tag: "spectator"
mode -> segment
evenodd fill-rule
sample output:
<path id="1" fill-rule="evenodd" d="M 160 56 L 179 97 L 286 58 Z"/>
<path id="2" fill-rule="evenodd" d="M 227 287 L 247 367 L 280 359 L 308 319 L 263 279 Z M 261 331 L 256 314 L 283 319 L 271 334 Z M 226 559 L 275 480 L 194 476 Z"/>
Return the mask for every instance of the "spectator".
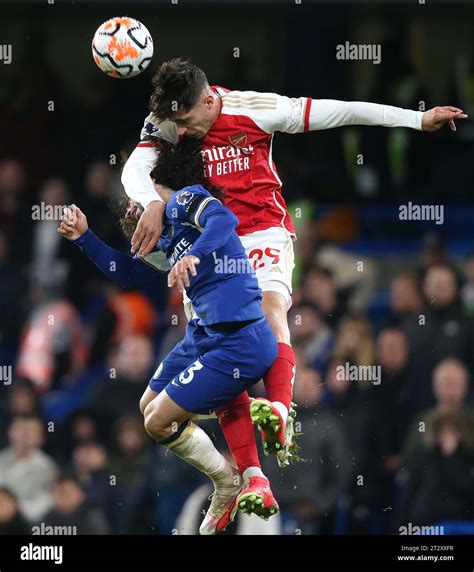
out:
<path id="1" fill-rule="evenodd" d="M 417 392 L 414 396 L 414 403 L 418 412 L 433 405 L 433 398 L 431 390 L 431 374 L 437 363 L 448 357 L 456 357 L 466 364 L 472 374 L 473 369 L 474 339 L 473 320 L 464 314 L 460 299 L 456 273 L 449 265 L 443 264 L 430 267 L 425 276 L 423 283 L 424 306 L 421 315 L 415 315 L 408 318 L 405 322 L 403 328 L 407 336 L 410 349 L 410 368 L 409 373 L 412 378 L 417 380 Z"/>
<path id="2" fill-rule="evenodd" d="M 58 234 L 57 229 L 62 212 L 62 208 L 69 203 L 69 192 L 65 180 L 60 178 L 50 178 L 43 185 L 39 194 L 39 205 L 34 205 L 45 210 L 45 216 L 39 219 L 39 215 L 33 217 L 33 258 L 31 272 L 32 286 L 41 290 L 43 295 L 48 299 L 62 293 L 68 274 L 70 262 L 64 254 L 65 243 Z"/>
<path id="3" fill-rule="evenodd" d="M 118 514 L 119 508 L 117 494 L 117 480 L 115 476 L 111 474 L 108 464 L 108 456 L 105 448 L 102 444 L 95 442 L 87 442 L 78 445 L 73 451 L 72 458 L 72 468 L 73 472 L 86 495 L 87 505 L 99 508 L 104 514 L 113 531 L 116 532 L 114 527 L 118 522 Z"/>
<path id="4" fill-rule="evenodd" d="M 26 269 L 15 260 L 11 252 L 12 248 L 11 242 L 7 241 L 7 236 L 3 230 L 0 233 L 0 299 L 2 302 L 2 310 L 0 314 L 0 357 L 1 363 L 13 363 L 14 358 L 18 343 L 22 324 L 26 316 L 28 283 Z"/>
<path id="5" fill-rule="evenodd" d="M 351 381 L 345 377 L 345 363 L 334 357 L 330 362 L 325 378 L 326 382 L 325 389 L 324 402 L 328 408 L 338 419 L 343 429 L 348 449 L 348 460 L 353 475 L 362 473 L 364 469 L 367 445 L 367 432 L 368 414 L 367 399 L 358 381 Z"/>
<path id="6" fill-rule="evenodd" d="M 149 336 L 153 335 L 157 326 L 157 315 L 154 307 L 148 298 L 139 291 L 124 291 L 114 284 L 107 284 L 104 289 L 105 299 L 105 306 L 102 312 L 98 315 L 93 328 L 94 338 L 91 351 L 91 363 L 99 363 L 105 359 L 111 344 L 119 344 L 128 336 Z"/>
<path id="7" fill-rule="evenodd" d="M 303 348 L 303 357 L 306 363 L 321 371 L 325 370 L 334 342 L 332 332 L 322 319 L 317 309 L 310 303 L 303 302 L 292 308 L 289 323 L 291 337 L 293 345 L 299 345 Z"/>
<path id="8" fill-rule="evenodd" d="M 95 440 L 98 436 L 95 421 L 93 415 L 87 410 L 82 410 L 74 414 L 71 419 L 71 437 L 72 441 L 71 448 L 72 449 L 77 445 Z"/>
<path id="9" fill-rule="evenodd" d="M 84 186 L 85 196 L 82 200 L 83 210 L 87 216 L 90 228 L 92 228 L 102 240 L 114 248 L 120 248 L 124 243 L 124 238 L 114 218 L 111 214 L 109 205 L 111 200 L 118 191 L 118 180 L 114 176 L 112 168 L 110 164 L 103 162 L 95 162 L 87 166 Z"/>
<path id="10" fill-rule="evenodd" d="M 26 170 L 20 162 L 14 159 L 3 159 L 0 163 L 0 227 L 7 237 L 10 259 L 17 263 L 25 263 L 30 260 L 31 252 L 31 243 L 32 215 L 27 194 L 27 179 Z"/>
<path id="11" fill-rule="evenodd" d="M 157 445 L 152 447 L 144 468 L 138 475 L 138 481 L 131 491 L 126 503 L 122 506 L 118 516 L 119 531 L 131 534 L 171 534 L 176 527 L 176 520 L 187 498 L 197 487 L 207 482 L 205 476 L 192 466 L 182 462 L 177 456 L 171 454 L 163 447 Z"/>
<path id="12" fill-rule="evenodd" d="M 474 457 L 473 444 L 474 435 L 472 426 L 467 425 L 465 417 L 453 411 L 437 411 L 432 420 L 434 443 L 432 447 L 423 451 L 415 457 L 408 473 L 408 479 L 398 509 L 398 526 L 410 523 L 417 526 L 430 525 L 446 521 L 472 520 L 474 516 Z"/>
<path id="13" fill-rule="evenodd" d="M 101 161 L 88 164 L 85 175 L 84 188 L 79 205 L 87 216 L 90 228 L 103 240 L 114 248 L 121 249 L 125 244 L 125 240 L 110 209 L 114 197 L 117 193 L 117 180 L 114 181 L 112 165 Z M 63 251 L 67 252 L 71 267 L 68 283 L 68 293 L 75 304 L 84 305 L 89 297 L 93 295 L 99 295 L 104 284 L 104 280 L 93 263 L 83 256 L 77 247 L 63 242 Z M 92 142 L 88 141 L 88 149 Z M 103 140 L 100 144 L 104 144 Z"/>
<path id="14" fill-rule="evenodd" d="M 32 383 L 26 379 L 19 378 L 14 381 L 11 386 L 8 397 L 9 409 L 10 414 L 12 417 L 19 416 L 24 416 L 39 415 L 40 409 L 40 405 L 39 398 Z"/>
<path id="15" fill-rule="evenodd" d="M 360 313 L 364 311 L 374 291 L 374 285 L 376 281 L 376 268 L 374 262 L 368 258 L 359 255 L 349 254 L 335 244 L 326 243 L 322 244 L 319 242 L 315 258 L 317 264 L 329 270 L 333 275 L 337 291 L 343 294 L 343 298 L 347 301 L 347 310 L 351 313 Z"/>
<path id="16" fill-rule="evenodd" d="M 419 264 L 420 262 L 422 273 L 434 266 L 447 264 L 447 253 L 445 245 L 441 237 L 437 234 L 433 232 L 429 232 L 424 235 L 421 242 L 421 249 L 419 253 Z"/>
<path id="17" fill-rule="evenodd" d="M 31 522 L 41 519 L 50 507 L 52 501 L 50 491 L 50 487 L 56 476 L 57 470 L 54 461 L 40 449 L 44 441 L 43 423 L 39 417 L 29 416 L 31 417 L 15 417 L 10 424 L 8 432 L 9 446 L 0 452 L 0 486 L 7 487 L 16 495 L 21 510 L 27 521 Z"/>
<path id="18" fill-rule="evenodd" d="M 423 301 L 420 285 L 418 278 L 414 275 L 406 273 L 396 276 L 392 281 L 390 285 L 390 316 L 388 321 L 390 325 L 397 328 L 401 326 L 406 317 L 420 314 L 422 309 Z"/>
<path id="19" fill-rule="evenodd" d="M 335 327 L 345 311 L 345 306 L 344 301 L 337 292 L 333 275 L 330 271 L 322 267 L 313 266 L 309 269 L 304 278 L 302 286 L 302 298 L 311 303 L 319 310 L 326 323 L 331 327 Z"/>
<path id="20" fill-rule="evenodd" d="M 17 374 L 31 380 L 35 385 L 38 392 L 45 393 L 51 389 L 58 389 L 63 382 L 70 381 L 82 371 L 86 364 L 88 349 L 85 330 L 79 314 L 72 304 L 65 299 L 58 298 L 50 301 L 45 301 L 35 306 L 25 327 L 19 353 L 17 367 Z"/>
<path id="21" fill-rule="evenodd" d="M 45 526 L 59 527 L 67 527 L 71 534 L 92 534 L 96 535 L 107 534 L 110 530 L 103 512 L 98 506 L 92 505 L 88 505 L 86 498 L 86 494 L 76 478 L 72 475 L 65 474 L 58 477 L 53 486 L 53 494 L 54 502 L 52 510 L 47 513 L 44 518 L 44 522 Z"/>
<path id="22" fill-rule="evenodd" d="M 118 483 L 122 490 L 123 494 L 127 494 L 135 486 L 142 471 L 146 463 L 148 449 L 150 444 L 150 440 L 144 429 L 142 417 L 138 415 L 128 415 L 119 419 L 115 424 L 115 449 L 111 456 L 110 467 L 111 474 L 116 475 Z"/>
<path id="23" fill-rule="evenodd" d="M 40 409 L 39 398 L 32 383 L 26 379 L 19 378 L 13 381 L 7 394 L 6 409 L 0 418 L 0 447 L 7 447 L 7 429 L 12 419 L 18 416 L 40 416 Z"/>
<path id="24" fill-rule="evenodd" d="M 5 535 L 25 535 L 31 533 L 31 529 L 21 514 L 18 502 L 15 495 L 8 488 L 2 487 L 0 489 L 0 536 Z"/>
<path id="25" fill-rule="evenodd" d="M 426 448 L 432 446 L 433 440 L 433 420 L 439 411 L 449 411 L 454 412 L 465 418 L 468 425 L 474 426 L 474 415 L 471 407 L 466 401 L 469 389 L 469 374 L 462 362 L 453 358 L 447 358 L 437 365 L 433 373 L 433 394 L 436 402 L 435 406 L 422 412 L 412 426 L 403 450 L 403 456 L 405 463 L 409 464 Z"/>
<path id="26" fill-rule="evenodd" d="M 374 344 L 370 325 L 368 321 L 361 317 L 355 317 L 345 316 L 340 322 L 337 330 L 334 351 L 334 356 L 343 361 L 349 362 L 352 365 L 372 365 L 374 361 Z"/>
<path id="27" fill-rule="evenodd" d="M 99 437 L 95 418 L 91 411 L 84 409 L 79 409 L 70 415 L 60 426 L 60 430 L 53 433 L 47 447 L 61 463 L 63 465 L 70 464 L 72 451 L 80 444 L 96 441 Z"/>
<path id="28" fill-rule="evenodd" d="M 330 533 L 333 529 L 337 501 L 346 490 L 350 476 L 349 454 L 343 428 L 338 418 L 326 407 L 320 404 L 322 397 L 322 387 L 320 375 L 309 367 L 298 370 L 295 385 L 294 401 L 298 404 L 298 414 L 296 428 L 302 433 L 298 439 L 302 454 L 306 461 L 304 465 L 294 464 L 282 470 L 277 467 L 273 458 L 263 457 L 263 470 L 272 483 L 272 490 L 279 501 L 284 521 L 283 527 L 284 533 L 293 534 L 299 529 L 302 534 L 315 534 Z"/>
<path id="29" fill-rule="evenodd" d="M 408 348 L 406 338 L 402 331 L 395 329 L 386 329 L 381 332 L 377 339 L 376 352 L 377 362 L 380 367 L 381 375 L 380 383 L 369 388 L 370 449 L 373 462 L 380 467 L 372 467 L 373 472 L 391 474 L 396 470 L 400 462 L 401 450 L 410 424 L 413 420 L 414 413 L 411 409 L 411 392 L 410 381 L 407 376 Z M 398 413 L 393 416 L 393 410 Z"/>
<path id="30" fill-rule="evenodd" d="M 365 449 L 366 455 L 364 498 L 368 501 L 370 513 L 378 519 L 378 526 L 389 532 L 391 512 L 384 510 L 392 506 L 396 493 L 396 472 L 400 464 L 401 452 L 407 430 L 413 418 L 413 412 L 411 408 L 411 394 L 410 381 L 407 375 L 408 350 L 406 338 L 402 331 L 394 328 L 382 330 L 377 338 L 376 351 L 377 364 L 380 369 L 380 379 L 378 384 L 371 385 L 368 392 L 368 420 Z"/>
<path id="31" fill-rule="evenodd" d="M 474 253 L 472 253 L 466 258 L 464 266 L 464 270 L 466 282 L 463 287 L 461 293 L 462 298 L 464 306 L 467 312 L 471 315 L 474 313 Z"/>
<path id="32" fill-rule="evenodd" d="M 102 383 L 90 399 L 90 406 L 96 418 L 101 436 L 111 438 L 111 429 L 115 421 L 125 415 L 137 412 L 139 401 L 151 377 L 155 363 L 152 344 L 149 338 L 142 336 L 128 336 L 120 344 L 111 360 L 110 378 Z"/>
<path id="33" fill-rule="evenodd" d="M 138 414 L 124 416 L 114 423 L 114 445 L 112 449 L 110 460 L 110 473 L 115 478 L 117 485 L 116 497 L 119 508 L 118 515 L 119 520 L 116 527 L 121 533 L 126 532 L 140 533 L 145 534 L 151 530 L 154 514 L 150 515 L 150 509 L 133 510 L 136 497 L 136 493 L 142 484 L 143 474 L 147 473 L 151 460 L 151 450 L 153 445 L 143 427 L 143 419 Z"/>

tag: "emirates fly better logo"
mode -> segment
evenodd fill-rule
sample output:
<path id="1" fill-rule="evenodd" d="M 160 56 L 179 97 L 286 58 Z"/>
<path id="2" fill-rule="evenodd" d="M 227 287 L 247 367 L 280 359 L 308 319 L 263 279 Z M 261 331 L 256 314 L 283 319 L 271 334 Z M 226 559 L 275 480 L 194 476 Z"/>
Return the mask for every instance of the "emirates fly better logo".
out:
<path id="1" fill-rule="evenodd" d="M 208 179 L 214 176 L 229 175 L 250 170 L 250 157 L 253 153 L 254 149 L 252 145 L 245 147 L 243 145 L 247 143 L 247 135 L 243 132 L 237 132 L 229 137 L 229 139 L 242 145 L 215 146 L 203 149 L 202 152 L 206 160 L 205 171 L 205 175 Z"/>

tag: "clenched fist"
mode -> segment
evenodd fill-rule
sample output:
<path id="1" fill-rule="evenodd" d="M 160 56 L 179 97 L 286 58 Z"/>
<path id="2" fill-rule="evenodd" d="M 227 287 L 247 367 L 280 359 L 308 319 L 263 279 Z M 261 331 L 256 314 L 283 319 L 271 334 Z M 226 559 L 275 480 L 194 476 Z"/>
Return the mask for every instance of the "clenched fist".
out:
<path id="1" fill-rule="evenodd" d="M 85 214 L 74 204 L 69 207 L 65 208 L 58 231 L 65 239 L 72 241 L 77 239 L 88 231 L 88 223 Z"/>

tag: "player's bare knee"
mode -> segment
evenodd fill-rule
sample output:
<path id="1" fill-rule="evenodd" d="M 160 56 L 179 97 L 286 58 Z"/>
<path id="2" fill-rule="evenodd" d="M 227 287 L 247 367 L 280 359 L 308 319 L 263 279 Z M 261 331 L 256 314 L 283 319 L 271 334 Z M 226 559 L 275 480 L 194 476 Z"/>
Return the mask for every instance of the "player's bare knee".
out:
<path id="1" fill-rule="evenodd" d="M 144 425 L 145 429 L 150 436 L 156 440 L 160 440 L 160 439 L 165 431 L 166 433 L 166 429 L 161 422 L 159 413 L 156 408 L 154 403 L 150 402 L 145 407 L 143 412 L 144 418 Z"/>
<path id="2" fill-rule="evenodd" d="M 139 408 L 142 415 L 145 415 L 145 410 L 149 402 L 148 399 L 144 398 L 146 397 L 144 395 L 140 400 L 139 404 Z"/>

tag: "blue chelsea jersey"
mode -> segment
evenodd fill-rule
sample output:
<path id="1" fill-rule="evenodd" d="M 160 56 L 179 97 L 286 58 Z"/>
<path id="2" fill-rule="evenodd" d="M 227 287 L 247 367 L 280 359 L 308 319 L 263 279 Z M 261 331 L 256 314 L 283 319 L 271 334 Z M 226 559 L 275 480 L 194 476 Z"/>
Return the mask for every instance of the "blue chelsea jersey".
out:
<path id="1" fill-rule="evenodd" d="M 166 207 L 163 233 L 158 244 L 159 248 L 165 252 L 171 267 L 185 255 L 195 255 L 200 259 L 196 276 L 190 276 L 190 286 L 185 290 L 199 318 L 199 325 L 210 325 L 225 322 L 235 322 L 256 319 L 262 317 L 261 303 L 262 295 L 257 279 L 240 240 L 235 231 L 238 221 L 234 214 L 200 185 L 192 185 L 174 193 Z"/>

